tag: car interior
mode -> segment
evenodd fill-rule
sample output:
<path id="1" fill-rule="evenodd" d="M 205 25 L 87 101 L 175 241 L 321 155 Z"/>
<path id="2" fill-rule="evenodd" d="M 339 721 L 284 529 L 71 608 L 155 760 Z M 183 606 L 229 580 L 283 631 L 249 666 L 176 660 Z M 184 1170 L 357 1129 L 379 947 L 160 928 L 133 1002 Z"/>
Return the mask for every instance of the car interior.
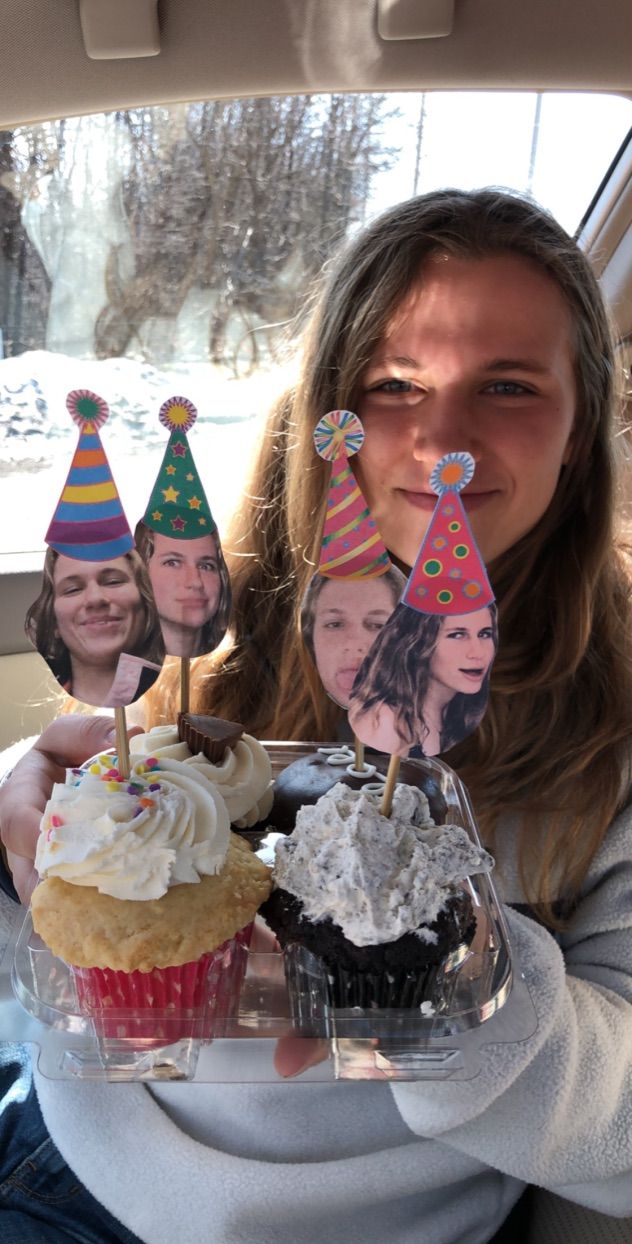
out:
<path id="1" fill-rule="evenodd" d="M 234 506 L 258 423 L 291 366 L 291 343 L 310 285 L 339 241 L 385 206 L 437 185 L 501 185 L 534 194 L 578 239 L 594 267 L 617 329 L 624 402 L 632 397 L 632 16 L 628 0 L 342 0 L 4 0 L 0 20 L 0 748 L 40 731 L 59 712 L 59 688 L 24 634 L 24 614 L 39 590 L 46 527 L 66 473 L 73 433 L 63 402 L 68 388 L 86 387 L 104 395 L 113 414 L 106 436 L 129 517 L 134 521 L 139 470 L 151 481 L 163 439 L 156 422 L 159 403 L 173 391 L 188 394 L 201 411 L 200 432 L 217 451 L 213 477 L 220 520 Z M 632 1241 L 632 1226 L 536 1189 L 508 1240 L 553 1241 Z"/>

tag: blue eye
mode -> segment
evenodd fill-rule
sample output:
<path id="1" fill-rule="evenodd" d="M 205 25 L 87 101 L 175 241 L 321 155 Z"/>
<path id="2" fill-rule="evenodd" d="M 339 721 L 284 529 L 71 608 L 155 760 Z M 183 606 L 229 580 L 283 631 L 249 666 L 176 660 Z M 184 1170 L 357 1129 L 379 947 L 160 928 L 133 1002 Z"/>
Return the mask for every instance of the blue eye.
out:
<path id="1" fill-rule="evenodd" d="M 492 382 L 484 391 L 503 396 L 523 395 L 532 393 L 533 391 L 519 382 L 508 380 L 500 380 Z"/>
<path id="2" fill-rule="evenodd" d="M 387 380 L 382 381 L 375 385 L 371 386 L 370 392 L 399 393 L 407 393 L 412 392 L 414 387 L 412 382 L 394 377 Z"/>

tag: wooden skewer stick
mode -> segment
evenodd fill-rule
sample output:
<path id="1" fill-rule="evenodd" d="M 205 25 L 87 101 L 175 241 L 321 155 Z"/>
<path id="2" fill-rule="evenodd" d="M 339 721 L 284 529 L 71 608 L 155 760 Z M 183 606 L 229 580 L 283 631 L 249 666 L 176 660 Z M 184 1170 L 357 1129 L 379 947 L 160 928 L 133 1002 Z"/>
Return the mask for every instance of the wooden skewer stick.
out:
<path id="1" fill-rule="evenodd" d="M 189 658 L 181 658 L 180 663 L 180 711 L 183 713 L 189 713 L 190 693 L 190 662 Z"/>
<path id="2" fill-rule="evenodd" d="M 365 750 L 363 742 L 356 736 L 354 736 L 355 756 L 354 766 L 357 772 L 362 772 L 364 768 L 364 760 Z"/>
<path id="3" fill-rule="evenodd" d="M 128 779 L 130 775 L 130 758 L 126 719 L 124 707 L 117 707 L 114 711 L 115 716 L 116 736 L 117 758 L 117 767 L 122 777 Z"/>
<path id="4" fill-rule="evenodd" d="M 401 760 L 399 756 L 395 755 L 391 755 L 388 768 L 387 775 L 380 810 L 381 816 L 390 817 L 392 806 L 393 795 L 399 773 Z"/>

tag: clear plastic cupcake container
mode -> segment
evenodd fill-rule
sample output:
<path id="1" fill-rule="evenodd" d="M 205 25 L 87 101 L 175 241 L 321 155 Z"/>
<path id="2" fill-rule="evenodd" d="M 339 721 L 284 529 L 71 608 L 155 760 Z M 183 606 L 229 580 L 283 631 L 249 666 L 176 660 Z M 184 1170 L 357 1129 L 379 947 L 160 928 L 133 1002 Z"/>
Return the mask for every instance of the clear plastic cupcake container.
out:
<path id="1" fill-rule="evenodd" d="M 423 980 L 377 982 L 374 996 L 359 998 L 339 980 L 332 987 L 331 972 L 305 948 L 289 947 L 283 955 L 269 938 L 263 949 L 249 926 L 200 963 L 158 973 L 103 973 L 72 968 L 55 957 L 34 933 L 30 916 L 16 909 L 15 927 L 0 964 L 0 1040 L 32 1042 L 41 1072 L 50 1078 L 183 1079 L 212 1082 L 321 1081 L 340 1079 L 467 1079 L 477 1074 L 487 1045 L 525 1040 L 538 1026 L 534 1009 L 518 965 L 513 961 L 503 913 L 490 876 L 480 875 L 465 882 L 476 913 L 476 932 L 470 946 L 460 946 Z M 478 835 L 467 792 L 451 770 L 437 759 L 412 761 L 443 795 L 446 823 L 460 823 L 476 841 Z M 313 753 L 320 745 L 271 743 L 267 745 L 275 774 L 297 759 Z M 268 825 L 245 833 L 255 847 L 273 825 L 273 811 Z M 338 764 L 342 772 L 344 758 L 338 747 Z"/>

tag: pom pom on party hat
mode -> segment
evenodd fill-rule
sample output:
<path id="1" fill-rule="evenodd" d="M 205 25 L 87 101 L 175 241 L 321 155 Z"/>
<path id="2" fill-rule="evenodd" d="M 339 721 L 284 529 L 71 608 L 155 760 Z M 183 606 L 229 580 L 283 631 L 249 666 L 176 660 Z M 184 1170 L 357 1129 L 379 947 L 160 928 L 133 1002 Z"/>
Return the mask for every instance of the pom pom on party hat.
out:
<path id="1" fill-rule="evenodd" d="M 449 616 L 464 614 L 483 608 L 493 602 L 494 596 L 481 555 L 476 544 L 459 492 L 474 478 L 475 462 L 468 452 L 446 454 L 435 466 L 430 477 L 430 486 L 438 495 L 436 506 L 402 598 L 403 603 L 423 613 Z"/>
<path id="2" fill-rule="evenodd" d="M 169 442 L 143 518 L 144 524 L 155 532 L 174 538 L 188 540 L 216 532 L 216 526 L 188 443 L 187 434 L 197 419 L 197 409 L 186 397 L 171 397 L 160 407 L 159 420 L 170 432 Z"/>
<path id="3" fill-rule="evenodd" d="M 332 464 L 318 571 L 321 577 L 351 579 L 379 577 L 392 566 L 388 554 L 348 461 L 363 445 L 364 433 L 360 419 L 350 411 L 338 410 L 327 413 L 319 422 L 314 432 L 315 448 L 321 457 Z"/>
<path id="4" fill-rule="evenodd" d="M 102 398 L 87 390 L 74 390 L 67 395 L 66 404 L 73 420 L 80 429 L 78 442 L 66 482 L 45 538 L 48 545 L 58 553 L 83 561 L 99 562 L 119 558 L 134 548 L 133 540 L 98 432 L 108 418 L 108 406 Z"/>

